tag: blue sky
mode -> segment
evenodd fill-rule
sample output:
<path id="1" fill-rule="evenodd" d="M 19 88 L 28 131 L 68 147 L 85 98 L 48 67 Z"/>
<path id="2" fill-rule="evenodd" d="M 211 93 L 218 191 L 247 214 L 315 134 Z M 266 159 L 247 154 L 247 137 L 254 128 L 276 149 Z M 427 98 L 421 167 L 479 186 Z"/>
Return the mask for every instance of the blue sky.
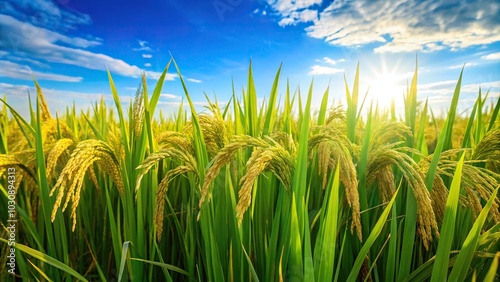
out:
<path id="1" fill-rule="evenodd" d="M 9 0 L 0 2 L 0 95 L 6 94 L 9 102 L 21 112 L 27 113 L 28 93 L 35 94 L 31 74 L 35 76 L 42 87 L 52 111 L 60 111 L 73 102 L 83 109 L 102 96 L 112 104 L 106 68 L 111 71 L 121 97 L 125 103 L 135 94 L 142 70 L 146 73 L 151 90 L 172 54 L 178 63 L 191 95 L 200 109 L 205 103 L 204 92 L 223 103 L 229 100 L 233 80 L 238 92 L 245 86 L 249 63 L 252 59 L 258 97 L 262 99 L 268 95 L 277 69 L 283 63 L 279 93 L 284 94 L 286 79 L 290 80 L 291 87 L 305 93 L 314 78 L 314 104 L 318 106 L 322 94 L 330 84 L 330 98 L 341 102 L 345 96 L 344 75 L 351 88 L 357 62 L 361 67 L 361 93 L 368 91 L 369 97 L 386 106 L 393 97 L 400 106 L 403 92 L 415 68 L 415 60 L 418 56 L 420 99 L 428 99 L 434 110 L 438 111 L 446 108 L 463 64 L 465 67 L 460 106 L 464 110 L 471 106 L 480 87 L 494 98 L 500 94 L 500 2 L 491 0 L 466 1 L 440 0 L 380 1 L 358 0 L 323 1 L 319 0 L 212 0 L 208 1 L 194 0 L 177 1 L 165 0 L 120 1 L 116 0 L 91 1 L 75 0 Z M 167 112 L 176 110 L 183 96 L 183 91 L 175 70 L 171 67 L 158 107 Z"/>

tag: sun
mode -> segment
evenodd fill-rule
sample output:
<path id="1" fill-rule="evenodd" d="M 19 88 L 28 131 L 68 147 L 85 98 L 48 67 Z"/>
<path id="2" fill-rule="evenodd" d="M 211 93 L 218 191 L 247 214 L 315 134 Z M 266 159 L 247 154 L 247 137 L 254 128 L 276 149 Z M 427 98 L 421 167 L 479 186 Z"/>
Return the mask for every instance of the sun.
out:
<path id="1" fill-rule="evenodd" d="M 403 97 L 406 87 L 407 75 L 402 73 L 382 71 L 382 72 L 375 73 L 369 82 L 369 90 L 368 95 L 374 103 L 378 103 L 378 105 L 382 107 L 387 108 L 391 106 L 392 100 L 397 106 L 403 102 Z"/>

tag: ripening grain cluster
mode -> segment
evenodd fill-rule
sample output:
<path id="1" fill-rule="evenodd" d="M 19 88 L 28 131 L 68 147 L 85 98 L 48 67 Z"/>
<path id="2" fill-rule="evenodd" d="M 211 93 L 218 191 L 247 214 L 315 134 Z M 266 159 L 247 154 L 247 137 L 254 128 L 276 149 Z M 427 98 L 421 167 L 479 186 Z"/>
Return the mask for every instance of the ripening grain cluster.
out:
<path id="1" fill-rule="evenodd" d="M 16 167 L 17 241 L 17 278 L 25 280 L 62 281 L 369 281 L 492 281 L 499 279 L 500 237 L 500 126 L 498 93 L 479 93 L 472 109 L 465 114 L 457 112 L 462 77 L 460 73 L 448 112 L 439 117 L 432 114 L 432 105 L 418 98 L 416 72 L 405 94 L 403 113 L 366 104 L 358 92 L 359 65 L 352 88 L 346 84 L 346 105 L 331 105 L 327 88 L 318 111 L 311 108 L 312 82 L 308 93 L 292 92 L 289 85 L 279 85 L 281 66 L 277 71 L 273 86 L 262 104 L 258 105 L 251 65 L 248 74 L 248 83 L 241 93 L 234 91 L 229 103 L 223 107 L 207 98 L 206 110 L 198 114 L 175 61 L 170 61 L 152 92 L 143 76 L 135 98 L 125 109 L 108 72 L 114 107 L 98 101 L 79 113 L 71 106 L 63 113 L 52 115 L 41 88 L 35 80 L 37 92 L 29 119 L 23 118 L 3 97 L 0 118 L 0 204 L 7 207 L 7 169 Z M 187 109 L 181 104 L 176 114 L 155 113 L 165 76 L 172 62 L 185 92 Z M 2 255 L 8 251 L 8 213 L 0 214 Z M 13 279 L 6 271 L 6 256 L 1 256 L 0 280 Z"/>

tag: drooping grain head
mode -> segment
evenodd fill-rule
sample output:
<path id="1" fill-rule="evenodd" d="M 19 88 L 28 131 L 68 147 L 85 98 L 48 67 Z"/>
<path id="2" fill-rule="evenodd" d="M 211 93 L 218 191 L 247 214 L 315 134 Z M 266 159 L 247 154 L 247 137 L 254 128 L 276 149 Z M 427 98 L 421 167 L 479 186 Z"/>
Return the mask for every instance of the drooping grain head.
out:
<path id="1" fill-rule="evenodd" d="M 76 209 L 79 203 L 81 191 L 85 174 L 87 170 L 91 167 L 93 163 L 97 162 L 98 166 L 110 175 L 114 182 L 119 192 L 123 194 L 123 185 L 120 170 L 120 166 L 116 157 L 113 151 L 108 144 L 100 140 L 91 139 L 79 142 L 72 154 L 68 162 L 61 173 L 55 185 L 50 192 L 50 197 L 58 189 L 59 189 L 53 209 L 51 219 L 53 222 L 58 209 L 61 205 L 64 197 L 66 194 L 66 199 L 63 206 L 62 211 L 64 211 L 71 200 L 72 206 L 71 217 L 73 221 L 72 231 L 76 226 Z"/>
<path id="2" fill-rule="evenodd" d="M 188 166 L 179 166 L 167 172 L 162 180 L 159 185 L 155 197 L 155 202 L 154 221 L 156 228 L 157 236 L 157 240 L 160 242 L 163 230 L 164 211 L 165 199 L 169 184 L 176 176 L 190 172 L 196 173 L 197 175 L 195 168 Z"/>
<path id="3" fill-rule="evenodd" d="M 61 155 L 65 152 L 72 146 L 73 146 L 74 142 L 72 139 L 66 138 L 62 138 L 64 139 L 57 140 L 52 148 L 49 152 L 46 159 L 47 160 L 46 171 L 46 172 L 49 177 L 52 176 L 55 171 L 55 168 L 58 161 Z"/>
<path id="4" fill-rule="evenodd" d="M 479 143 L 475 149 L 472 156 L 472 160 L 480 160 L 486 163 L 486 167 L 495 173 L 500 174 L 500 129 L 496 129 L 487 133 Z"/>
<path id="5" fill-rule="evenodd" d="M 211 194 L 210 188 L 210 184 L 220 172 L 221 168 L 230 162 L 235 154 L 241 149 L 249 146 L 250 141 L 252 137 L 248 136 L 235 136 L 232 141 L 227 144 L 215 157 L 212 165 L 208 170 L 205 176 L 204 182 L 202 186 L 202 191 L 200 200 L 199 205 L 201 207 L 205 200 L 210 200 Z"/>
<path id="6" fill-rule="evenodd" d="M 352 210 L 352 216 L 351 233 L 355 230 L 359 239 L 362 240 L 361 221 L 361 217 L 359 200 L 358 183 L 355 166 L 351 154 L 353 154 L 353 147 L 341 126 L 337 127 L 333 127 L 333 121 L 328 124 L 329 125 L 310 128 L 312 135 L 309 140 L 309 159 L 312 159 L 314 155 L 314 149 L 317 148 L 317 154 L 319 162 L 318 169 L 323 179 L 322 184 L 325 188 L 328 172 L 335 171 L 338 160 L 341 164 L 340 171 L 340 181 L 344 184 L 347 201 Z"/>
<path id="7" fill-rule="evenodd" d="M 253 184 L 258 177 L 266 168 L 274 156 L 272 150 L 260 149 L 255 149 L 247 163 L 247 170 L 246 174 L 242 177 L 240 181 L 240 185 L 242 185 L 238 194 L 239 198 L 238 203 L 236 207 L 236 214 L 239 226 L 241 225 L 243 218 L 244 214 L 250 205 L 251 201 L 251 197 Z"/>
<path id="8" fill-rule="evenodd" d="M 446 207 L 446 203 L 448 196 L 448 190 L 445 185 L 442 179 L 439 175 L 436 175 L 434 180 L 433 187 L 430 193 L 432 204 L 433 209 L 435 213 L 438 224 L 442 224 Z"/>

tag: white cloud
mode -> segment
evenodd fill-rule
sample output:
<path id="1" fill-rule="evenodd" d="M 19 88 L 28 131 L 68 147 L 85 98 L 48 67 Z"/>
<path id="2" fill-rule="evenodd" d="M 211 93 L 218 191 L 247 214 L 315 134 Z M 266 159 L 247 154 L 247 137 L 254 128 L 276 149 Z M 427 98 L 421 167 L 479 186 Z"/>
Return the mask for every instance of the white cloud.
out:
<path id="1" fill-rule="evenodd" d="M 152 66 L 151 63 L 145 63 L 144 66 L 147 67 L 151 67 Z"/>
<path id="2" fill-rule="evenodd" d="M 424 84 L 420 84 L 418 85 L 420 89 L 430 89 L 440 87 L 447 85 L 454 85 L 458 82 L 454 80 L 447 80 L 445 81 L 441 81 L 430 83 Z"/>
<path id="3" fill-rule="evenodd" d="M 316 10 L 312 10 L 306 9 L 307 10 L 299 11 L 294 11 L 290 13 L 285 17 L 281 20 L 279 21 L 279 25 L 282 26 L 290 25 L 294 25 L 301 22 L 304 23 L 314 21 L 318 19 L 318 13 Z"/>
<path id="4" fill-rule="evenodd" d="M 142 40 L 138 40 L 138 45 L 139 43 L 140 47 L 131 49 L 134 51 L 145 51 L 149 52 L 154 51 L 149 46 L 145 46 L 149 43 L 146 41 Z"/>
<path id="5" fill-rule="evenodd" d="M 20 65 L 15 63 L 3 60 L 0 60 L 0 76 L 26 80 L 33 80 L 32 74 L 37 80 L 49 80 L 53 81 L 74 82 L 79 82 L 83 80 L 83 78 L 49 73 L 44 73 L 36 71 L 31 72 L 27 66 Z"/>
<path id="6" fill-rule="evenodd" d="M 282 0 L 268 0 L 267 3 L 275 10 L 279 13 L 282 18 L 279 22 L 279 26 L 295 25 L 300 22 L 305 23 L 318 20 L 318 10 L 310 9 L 317 5 L 321 4 L 322 0 Z M 262 14 L 265 15 L 265 13 Z"/>
<path id="7" fill-rule="evenodd" d="M 50 69 L 50 66 L 39 61 L 24 57 L 9 56 L 8 55 L 6 59 L 13 61 L 11 60 L 25 62 L 29 63 L 27 65 L 30 67 L 36 66 L 41 68 Z"/>
<path id="8" fill-rule="evenodd" d="M 98 45 L 100 42 L 74 37 L 69 37 L 43 28 L 39 28 L 27 23 L 21 22 L 9 16 L 0 15 L 0 26 L 2 26 L 5 36 L 0 37 L 0 48 L 15 53 L 28 55 L 33 58 L 38 58 L 48 62 L 73 65 L 89 69 L 105 71 L 107 67 L 113 75 L 115 74 L 132 77 L 139 77 L 141 74 L 141 69 L 134 65 L 130 65 L 122 60 L 114 58 L 104 54 L 95 53 L 79 48 L 85 48 Z M 145 73 L 150 77 L 158 79 L 162 73 L 149 71 Z M 168 73 L 166 80 L 173 80 L 176 76 Z M 65 42 L 65 46 L 57 44 Z M 26 30 L 31 30 L 27 34 Z"/>
<path id="9" fill-rule="evenodd" d="M 395 0 L 381 1 L 359 0 L 336 0 L 318 14 L 318 20 L 311 16 L 307 17 L 299 17 L 295 14 L 307 9 L 317 9 L 314 5 L 323 2 L 318 0 L 288 1 L 283 0 L 267 1 L 280 17 L 279 24 L 284 25 L 294 24 L 308 20 L 313 21 L 305 30 L 309 36 L 324 40 L 332 45 L 349 46 L 353 47 L 373 43 L 380 45 L 373 50 L 377 53 L 396 52 L 430 52 L 445 49 L 456 50 L 472 46 L 489 44 L 500 41 L 500 22 L 498 18 L 500 11 L 500 3 L 488 0 L 464 1 L 431 0 L 427 1 L 413 0 Z"/>
<path id="10" fill-rule="evenodd" d="M 180 100 L 181 98 L 182 97 L 174 94 L 164 93 L 163 93 L 159 95 L 161 96 L 161 97 L 172 100 Z"/>
<path id="11" fill-rule="evenodd" d="M 151 48 L 146 46 L 146 47 L 134 48 L 131 50 L 136 51 L 153 51 Z"/>
<path id="12" fill-rule="evenodd" d="M 480 57 L 483 59 L 488 60 L 500 60 L 500 52 L 495 52 L 497 53 L 494 53 Z"/>
<path id="13" fill-rule="evenodd" d="M 195 83 L 201 83 L 202 81 L 197 79 L 189 78 L 188 78 L 185 80 Z"/>
<path id="14" fill-rule="evenodd" d="M 461 69 L 464 65 L 462 64 L 458 64 L 460 65 L 456 65 L 448 67 L 450 69 Z M 465 63 L 465 67 L 465 68 L 475 66 L 479 65 L 476 63 Z"/>
<path id="15" fill-rule="evenodd" d="M 8 0 L 2 2 L 2 14 L 9 15 L 30 23 L 36 26 L 56 30 L 69 30 L 74 29 L 78 25 L 87 25 L 92 23 L 91 19 L 89 15 L 72 10 L 66 9 L 61 9 L 59 5 L 55 1 L 49 0 Z M 56 1 L 61 3 L 61 1 Z"/>
<path id="16" fill-rule="evenodd" d="M 152 55 L 150 54 L 142 54 L 142 57 L 145 58 L 152 58 Z"/>
<path id="17" fill-rule="evenodd" d="M 417 92 L 419 97 L 423 98 L 427 96 L 429 100 L 434 102 L 438 101 L 445 102 L 450 102 L 454 92 L 457 81 L 453 80 L 448 80 L 444 81 L 440 81 L 432 83 L 424 84 L 419 84 Z M 465 84 L 461 85 L 460 92 L 460 101 L 463 102 L 466 97 L 476 97 L 480 87 L 483 93 L 489 90 L 493 93 L 496 93 L 500 91 L 500 80 L 496 80 L 498 81 L 493 81 L 481 83 L 475 83 Z"/>
<path id="18" fill-rule="evenodd" d="M 325 63 L 332 65 L 335 65 L 342 62 L 345 62 L 345 59 L 342 58 L 338 60 L 335 60 L 328 57 L 323 57 L 322 61 Z M 316 60 L 319 61 L 321 60 Z"/>
<path id="19" fill-rule="evenodd" d="M 53 114 L 57 111 L 61 112 L 74 100 L 78 111 L 82 109 L 86 109 L 91 106 L 91 102 L 99 101 L 102 96 L 106 102 L 107 101 L 112 102 L 112 94 L 97 93 L 72 91 L 44 88 L 42 84 L 42 91 L 48 104 L 50 109 Z M 31 95 L 32 103 L 36 93 L 36 89 L 32 86 L 20 84 L 16 84 L 0 83 L 0 94 L 6 94 L 8 103 L 25 118 L 29 118 L 28 95 Z"/>
<path id="20" fill-rule="evenodd" d="M 311 67 L 311 71 L 307 74 L 312 75 L 330 75 L 344 72 L 346 70 L 336 68 L 321 66 L 319 65 L 315 65 Z"/>
<path id="21" fill-rule="evenodd" d="M 268 4 L 270 4 L 274 9 L 283 14 L 288 14 L 294 11 L 295 11 L 308 8 L 322 3 L 322 0 L 271 0 L 267 0 Z"/>

